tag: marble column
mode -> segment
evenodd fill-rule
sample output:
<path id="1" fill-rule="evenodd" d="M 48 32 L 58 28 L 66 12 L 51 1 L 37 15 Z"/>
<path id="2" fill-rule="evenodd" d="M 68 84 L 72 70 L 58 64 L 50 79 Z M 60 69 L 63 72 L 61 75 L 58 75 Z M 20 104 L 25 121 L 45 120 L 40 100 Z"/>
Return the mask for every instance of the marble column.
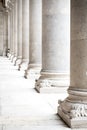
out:
<path id="1" fill-rule="evenodd" d="M 17 3 L 18 9 L 18 13 L 17 17 L 18 15 L 17 21 L 18 19 L 17 23 L 18 21 L 18 27 L 17 25 L 18 31 L 18 38 L 17 51 L 17 60 L 15 61 L 15 65 L 17 65 L 21 63 L 22 59 L 22 0 L 18 0 L 18 5 Z"/>
<path id="2" fill-rule="evenodd" d="M 3 56 L 7 56 L 8 43 L 8 14 L 6 10 L 5 10 L 3 14 L 4 14 L 4 22 L 3 20 L 4 24 L 4 31 L 3 36 L 4 34 L 3 39 Z"/>
<path id="3" fill-rule="evenodd" d="M 71 0 L 71 58 L 70 75 L 70 86 L 68 90 L 68 92 L 69 96 L 63 101 L 59 101 L 58 113 L 61 117 L 69 126 L 73 128 L 78 127 L 78 128 L 87 127 L 87 12 L 87 0 Z"/>
<path id="4" fill-rule="evenodd" d="M 70 0 L 42 0 L 42 66 L 41 75 L 39 79 L 36 83 L 36 87 L 37 91 L 42 92 L 63 92 L 68 87 L 69 83 L 69 68 L 70 46 L 70 18 L 69 14 L 70 10 Z"/>
<path id="5" fill-rule="evenodd" d="M 10 19 L 11 15 L 10 17 L 11 13 L 10 15 L 10 10 L 8 10 L 8 44 L 7 57 L 9 58 L 11 54 L 10 53 L 10 46 L 11 40 L 10 42 L 11 37 L 10 39 L 11 35 L 11 27 L 10 29 L 11 25 L 10 27 L 11 22 Z"/>
<path id="6" fill-rule="evenodd" d="M 40 74 L 41 66 L 41 56 L 42 58 L 41 53 L 42 37 L 42 0 L 38 0 L 38 5 L 36 0 L 30 0 L 30 39 L 29 54 L 29 64 L 27 70 L 25 72 L 25 78 L 31 78 L 29 77 L 35 78 L 39 78 Z"/>
<path id="7" fill-rule="evenodd" d="M 13 62 L 14 54 L 14 47 L 15 43 L 14 42 L 14 12 L 15 14 L 14 10 L 14 6 L 13 6 L 11 14 L 11 62 Z"/>
<path id="8" fill-rule="evenodd" d="M 18 32 L 17 19 L 18 18 L 17 15 L 18 11 L 17 13 L 17 8 L 18 0 L 16 0 L 14 6 L 14 58 L 13 59 L 14 65 L 17 58 L 17 51 L 18 37 Z"/>
<path id="9" fill-rule="evenodd" d="M 11 60 L 11 58 L 13 54 L 13 11 L 11 9 L 10 16 L 10 55 L 9 59 Z"/>
<path id="10" fill-rule="evenodd" d="M 15 2 L 17 1 L 15 1 L 13 4 L 12 16 L 13 20 L 12 27 L 14 28 L 12 29 L 13 33 L 12 41 L 13 53 L 11 58 L 11 62 L 13 62 L 15 56 L 16 44 L 16 32 L 15 34 L 16 28 L 16 11 L 15 13 L 16 9 L 15 7 L 16 3 Z"/>
<path id="11" fill-rule="evenodd" d="M 22 61 L 19 65 L 18 70 L 23 70 L 27 69 L 27 68 L 29 61 L 29 0 L 22 0 Z"/>
<path id="12" fill-rule="evenodd" d="M 2 7 L 2 3 L 0 6 L 0 56 L 3 56 L 3 50 L 4 38 L 4 34 L 3 36 L 4 32 L 4 12 L 2 11 L 4 11 Z"/>

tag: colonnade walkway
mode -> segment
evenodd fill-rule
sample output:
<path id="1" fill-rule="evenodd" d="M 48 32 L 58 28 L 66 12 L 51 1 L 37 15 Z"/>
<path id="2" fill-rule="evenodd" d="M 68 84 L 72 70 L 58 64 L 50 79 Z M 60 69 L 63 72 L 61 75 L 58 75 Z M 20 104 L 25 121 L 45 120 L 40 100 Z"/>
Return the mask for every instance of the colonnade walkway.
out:
<path id="1" fill-rule="evenodd" d="M 66 99 L 64 98 L 68 95 L 64 94 L 38 94 L 34 88 L 34 80 L 32 79 L 25 79 L 23 76 L 24 72 L 20 71 L 17 71 L 17 66 L 14 66 L 8 58 L 4 57 L 0 57 L 0 130 L 69 130 L 71 129 L 67 127 L 57 115 L 56 112 L 57 114 L 58 99 Z"/>

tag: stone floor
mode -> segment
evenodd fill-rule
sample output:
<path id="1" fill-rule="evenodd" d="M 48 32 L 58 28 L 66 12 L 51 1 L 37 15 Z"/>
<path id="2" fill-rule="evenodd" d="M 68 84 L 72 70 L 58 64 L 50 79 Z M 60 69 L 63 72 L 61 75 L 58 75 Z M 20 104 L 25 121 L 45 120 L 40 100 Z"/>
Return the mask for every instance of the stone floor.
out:
<path id="1" fill-rule="evenodd" d="M 0 57 L 0 130 L 70 130 L 58 116 L 56 113 L 57 113 L 58 99 L 63 99 L 68 95 L 66 94 L 38 94 L 34 88 L 34 83 L 33 79 L 27 80 L 29 79 L 24 79 L 23 74 L 25 73 L 21 71 L 22 72 L 17 71 L 17 66 L 14 66 L 12 62 L 11 64 L 11 61 L 5 57 Z"/>

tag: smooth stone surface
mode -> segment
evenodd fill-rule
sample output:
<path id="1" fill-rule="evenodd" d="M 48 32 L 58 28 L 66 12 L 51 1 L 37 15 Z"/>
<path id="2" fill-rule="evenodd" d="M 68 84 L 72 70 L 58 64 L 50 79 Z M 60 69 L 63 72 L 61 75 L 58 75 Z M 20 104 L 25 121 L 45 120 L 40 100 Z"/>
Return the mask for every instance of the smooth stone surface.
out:
<path id="1" fill-rule="evenodd" d="M 21 62 L 18 66 L 18 70 L 20 71 L 21 70 L 25 71 L 28 65 L 28 61 L 24 60 L 26 61 L 21 61 Z"/>
<path id="2" fill-rule="evenodd" d="M 40 76 L 41 66 L 40 64 L 29 64 L 28 67 L 27 71 L 26 69 L 25 72 L 24 77 L 28 79 L 30 78 L 33 79 L 37 80 Z"/>
<path id="3" fill-rule="evenodd" d="M 30 36 L 29 51 L 29 64 L 27 70 L 25 72 L 24 77 L 27 78 L 33 78 L 38 79 L 40 75 L 40 73 L 41 67 L 40 69 L 42 62 L 41 64 L 42 54 L 42 0 L 38 0 L 38 5 L 36 0 L 30 0 L 30 33 L 29 37 Z"/>
<path id="4" fill-rule="evenodd" d="M 68 88 L 69 87 L 60 87 L 62 86 L 58 87 L 60 86 L 56 87 L 44 87 L 42 88 L 41 86 L 41 88 L 37 86 L 34 88 L 38 91 L 36 92 L 43 93 L 66 93 L 66 92 Z"/>
<path id="5" fill-rule="evenodd" d="M 0 47 L 0 56 L 4 55 L 3 54 L 3 42 L 4 44 L 3 38 L 4 40 L 3 34 L 4 26 L 3 22 L 4 18 L 2 10 L 0 13 L 0 44 L 1 42 Z M 1 9 L 1 5 L 0 3 L 0 7 Z"/>
<path id="6" fill-rule="evenodd" d="M 85 0 L 71 0 L 71 57 L 70 78 L 70 86 L 68 90 L 68 92 L 69 96 L 62 101 L 59 101 L 58 113 L 65 122 L 72 128 L 83 128 L 87 129 L 87 59 L 87 29 L 86 31 L 87 25 L 87 13 L 86 15 L 87 9 L 87 1 Z"/>
<path id="7" fill-rule="evenodd" d="M 60 73 L 64 73 L 68 72 L 69 74 L 69 68 L 70 68 L 69 64 L 70 60 L 70 0 L 43 0 L 42 3 L 42 20 L 43 18 L 42 27 L 42 70 L 44 71 Z"/>
<path id="8" fill-rule="evenodd" d="M 42 3 L 42 40 L 42 66 L 41 75 L 36 84 L 36 88 L 40 89 L 38 90 L 43 90 L 44 87 L 44 92 L 49 90 L 50 92 L 50 87 L 54 88 L 54 91 L 53 92 L 57 91 L 57 89 L 55 89 L 57 87 L 60 89 L 61 89 L 62 86 L 67 88 L 69 86 L 70 60 L 70 0 L 43 0 Z M 63 75 L 64 73 L 64 76 L 61 77 L 61 73 Z M 45 88 L 48 87 L 48 89 Z M 66 79 L 65 77 L 66 74 Z M 60 91 L 59 89 L 59 93 Z M 52 90 L 51 91 L 52 93 Z"/>
<path id="9" fill-rule="evenodd" d="M 22 59 L 25 60 L 29 60 L 29 0 L 22 0 Z M 27 69 L 27 68 L 26 67 L 26 69 Z"/>
<path id="10" fill-rule="evenodd" d="M 35 63 L 37 67 L 38 64 L 41 64 L 42 54 L 42 0 L 38 0 L 38 4 L 36 0 L 30 0 L 30 47 L 29 45 L 30 49 L 29 47 L 30 53 L 28 54 L 30 54 L 29 58 L 30 62 L 30 64 L 34 64 L 35 66 Z"/>
<path id="11" fill-rule="evenodd" d="M 7 12 L 3 12 L 3 19 L 4 17 L 3 22 L 4 23 L 3 26 L 4 24 L 3 29 L 3 37 L 2 35 L 3 39 L 3 56 L 6 56 L 7 55 L 8 45 L 8 13 Z M 0 34 L 1 36 L 1 32 Z M 0 26 L 1 26 L 1 25 L 0 24 Z M 0 46 L 1 46 L 1 45 L 0 44 Z"/>
<path id="12" fill-rule="evenodd" d="M 23 74 L 24 73 L 20 71 L 19 73 L 17 70 L 17 66 L 13 66 L 12 62 L 11 64 L 9 60 L 9 59 L 1 57 L 0 58 L 0 124 L 1 128 L 0 130 L 45 130 L 43 129 L 48 130 L 70 130 L 61 120 L 57 115 L 57 111 L 58 99 L 60 99 L 62 96 L 62 100 L 68 95 L 64 94 L 40 94 L 36 92 L 34 88 L 35 83 L 34 80 L 29 80 L 24 79 Z"/>
<path id="13" fill-rule="evenodd" d="M 14 57 L 17 57 L 17 51 L 20 51 L 18 50 L 17 50 L 18 44 L 17 46 L 18 42 L 18 18 L 17 20 L 18 16 L 18 0 L 16 0 L 14 4 Z M 14 61 L 13 60 L 13 62 L 14 62 Z"/>
<path id="14" fill-rule="evenodd" d="M 36 80 L 35 87 L 38 92 L 47 93 L 61 93 L 59 92 L 63 93 L 66 92 L 68 87 L 70 83 L 69 74 L 65 73 L 55 73 L 45 72 L 41 72 L 41 77 L 40 75 L 39 80 Z"/>
<path id="15" fill-rule="evenodd" d="M 17 59 L 22 59 L 22 21 L 21 23 L 22 19 L 22 0 L 18 0 L 18 6 L 17 4 L 18 8 L 17 6 L 18 10 L 18 16 L 17 14 L 18 18 L 17 21 L 18 19 L 18 31 L 17 29 L 18 33 L 18 38 L 17 51 Z M 18 63 L 19 65 L 19 62 Z"/>

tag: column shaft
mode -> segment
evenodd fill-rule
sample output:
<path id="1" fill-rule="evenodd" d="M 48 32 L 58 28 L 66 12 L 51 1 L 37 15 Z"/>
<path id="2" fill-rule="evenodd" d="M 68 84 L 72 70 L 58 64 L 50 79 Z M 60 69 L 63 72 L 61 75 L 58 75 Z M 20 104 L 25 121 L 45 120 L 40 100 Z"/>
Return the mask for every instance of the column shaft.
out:
<path id="1" fill-rule="evenodd" d="M 25 72 L 25 77 L 28 78 L 32 77 L 32 75 L 35 79 L 36 78 L 39 76 L 41 68 L 41 57 L 42 57 L 41 53 L 42 37 L 42 0 L 38 0 L 38 5 L 36 0 L 30 0 L 30 39 L 29 54 L 29 64 L 28 68 Z"/>
<path id="2" fill-rule="evenodd" d="M 8 43 L 8 13 L 6 11 L 2 14 L 4 14 L 4 32 L 3 36 L 4 34 L 3 43 L 3 56 L 6 56 L 7 55 Z"/>
<path id="3" fill-rule="evenodd" d="M 8 46 L 7 55 L 10 59 L 11 52 L 10 54 L 10 46 L 11 42 L 10 40 L 11 38 L 10 39 L 11 35 L 11 27 L 10 29 L 11 25 L 10 26 L 11 22 L 11 17 L 10 19 L 11 15 L 10 10 L 8 12 Z"/>
<path id="4" fill-rule="evenodd" d="M 12 54 L 13 56 L 13 16 L 12 11 L 11 9 L 10 18 L 10 22 L 11 20 L 10 27 L 11 30 L 9 31 L 11 31 L 10 36 L 10 52 L 11 54 L 10 59 L 11 59 Z"/>
<path id="5" fill-rule="evenodd" d="M 18 27 L 17 25 L 18 31 L 18 39 L 17 52 L 17 59 L 15 63 L 15 65 L 17 65 L 21 63 L 22 57 L 22 0 L 18 0 L 18 6 L 17 4 L 18 8 L 18 13 L 17 17 L 18 15 L 17 21 L 18 19 L 17 23 L 18 21 Z"/>
<path id="6" fill-rule="evenodd" d="M 18 14 L 17 9 L 17 5 L 18 1 L 16 0 L 14 6 L 14 56 L 13 61 L 15 66 L 15 62 L 17 58 L 17 51 L 18 37 L 18 33 L 17 20 L 17 14 L 18 16 L 17 12 Z"/>
<path id="7" fill-rule="evenodd" d="M 14 44 L 15 46 L 14 39 L 14 12 L 15 14 L 14 9 L 14 5 L 11 11 L 11 62 L 13 62 L 14 54 Z"/>
<path id="8" fill-rule="evenodd" d="M 71 70 L 70 79 L 70 86 L 68 90 L 69 96 L 63 101 L 59 102 L 60 104 L 58 109 L 58 113 L 62 118 L 69 126 L 73 128 L 82 127 L 87 127 L 87 61 L 87 24 L 87 1 L 85 0 L 71 0 L 71 63 L 70 72 Z"/>
<path id="9" fill-rule="evenodd" d="M 37 82 L 36 85 L 36 89 L 40 92 L 48 92 L 46 91 L 59 92 L 61 88 L 62 90 L 63 91 L 69 84 L 69 57 L 70 39 L 69 39 L 70 37 L 69 32 L 70 34 L 70 29 L 69 24 L 70 26 L 70 20 L 69 13 L 70 5 L 69 0 L 43 0 L 42 3 L 42 67 L 41 76 Z"/>
<path id="10" fill-rule="evenodd" d="M 24 71 L 27 67 L 29 62 L 29 0 L 22 0 L 22 16 L 23 14 L 22 19 L 22 61 L 20 65 L 19 66 L 18 70 L 23 69 Z"/>

